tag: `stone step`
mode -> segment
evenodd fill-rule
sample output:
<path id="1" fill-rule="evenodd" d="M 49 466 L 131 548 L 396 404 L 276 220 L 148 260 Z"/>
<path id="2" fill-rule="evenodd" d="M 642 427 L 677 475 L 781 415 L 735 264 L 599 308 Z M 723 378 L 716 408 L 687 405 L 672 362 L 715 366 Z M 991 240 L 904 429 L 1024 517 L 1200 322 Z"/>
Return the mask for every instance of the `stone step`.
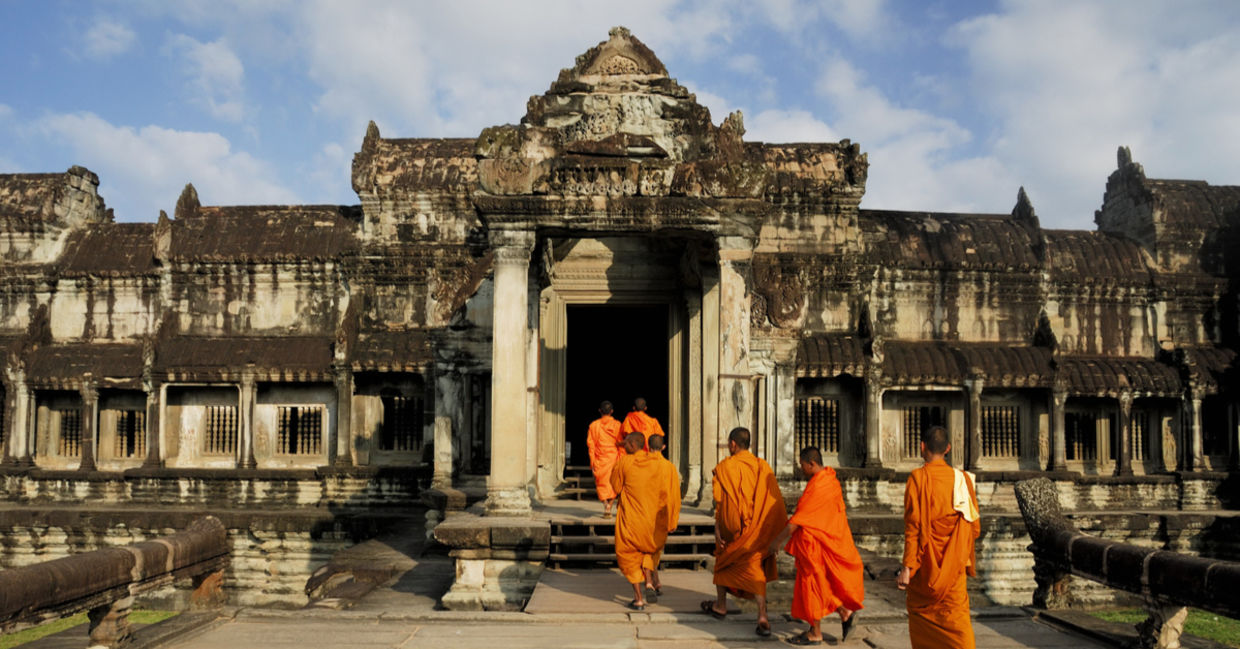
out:
<path id="1" fill-rule="evenodd" d="M 548 562 L 557 566 L 563 563 L 589 563 L 597 565 L 614 565 L 616 558 L 615 553 L 570 553 L 550 552 L 548 556 Z M 680 564 L 692 564 L 696 567 L 703 567 L 713 555 L 701 553 L 694 553 L 690 554 L 663 554 L 659 565 Z"/>
<path id="2" fill-rule="evenodd" d="M 614 544 L 614 535 L 568 536 L 560 536 L 552 535 L 551 544 Z M 667 540 L 667 545 L 715 544 L 713 533 L 712 535 L 668 535 Z"/>

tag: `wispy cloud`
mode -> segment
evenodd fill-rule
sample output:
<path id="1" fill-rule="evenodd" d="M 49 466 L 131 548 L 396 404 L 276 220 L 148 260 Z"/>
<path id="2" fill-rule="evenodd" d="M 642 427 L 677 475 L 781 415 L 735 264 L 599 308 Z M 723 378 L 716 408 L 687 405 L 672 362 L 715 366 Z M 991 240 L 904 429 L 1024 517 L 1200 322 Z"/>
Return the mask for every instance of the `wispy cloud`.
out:
<path id="1" fill-rule="evenodd" d="M 185 183 L 192 182 L 206 204 L 298 203 L 298 197 L 279 182 L 270 166 L 244 152 L 234 151 L 229 140 L 217 133 L 173 130 L 157 126 L 131 127 L 114 125 L 92 113 L 50 115 L 40 120 L 33 126 L 57 145 L 68 148 L 74 161 L 100 174 L 102 192 L 120 220 L 151 221 L 161 208 L 170 211 Z M 121 192 L 109 193 L 108 187 L 122 188 Z"/>
<path id="2" fill-rule="evenodd" d="M 168 44 L 169 49 L 184 59 L 184 71 L 196 98 L 203 103 L 208 113 L 219 119 L 235 122 L 244 120 L 247 107 L 243 101 L 245 69 L 240 59 L 224 39 L 204 43 L 182 33 L 170 37 Z"/>
<path id="3" fill-rule="evenodd" d="M 129 50 L 136 40 L 136 33 L 125 24 L 109 18 L 99 18 L 92 23 L 83 36 L 82 42 L 85 53 L 94 59 L 107 59 L 123 53 Z"/>

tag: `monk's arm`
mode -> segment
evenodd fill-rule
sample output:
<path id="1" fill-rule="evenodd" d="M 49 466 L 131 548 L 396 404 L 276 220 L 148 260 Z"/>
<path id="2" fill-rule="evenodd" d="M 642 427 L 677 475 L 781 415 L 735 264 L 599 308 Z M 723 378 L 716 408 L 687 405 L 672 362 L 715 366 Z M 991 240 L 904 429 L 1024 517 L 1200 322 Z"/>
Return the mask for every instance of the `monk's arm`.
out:
<path id="1" fill-rule="evenodd" d="M 799 526 L 790 522 L 789 523 L 772 542 L 767 553 L 769 555 L 776 554 L 781 546 L 785 544 L 790 537 L 795 533 Z"/>
<path id="2" fill-rule="evenodd" d="M 617 462 L 613 470 L 612 471 L 610 479 L 611 487 L 618 497 L 622 490 L 624 483 L 624 463 L 622 460 Z"/>

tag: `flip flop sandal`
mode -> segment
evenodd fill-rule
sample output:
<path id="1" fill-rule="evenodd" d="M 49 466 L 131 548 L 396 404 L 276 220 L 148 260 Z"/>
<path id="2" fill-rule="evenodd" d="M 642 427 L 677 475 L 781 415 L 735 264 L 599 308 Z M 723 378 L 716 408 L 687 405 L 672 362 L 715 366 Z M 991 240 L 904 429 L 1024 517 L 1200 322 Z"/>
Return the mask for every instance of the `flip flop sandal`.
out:
<path id="1" fill-rule="evenodd" d="M 717 620 L 722 620 L 726 619 L 727 615 L 726 613 L 720 613 L 714 609 L 715 600 L 705 600 L 701 602 L 700 607 L 703 612 L 708 614 Z"/>
<path id="2" fill-rule="evenodd" d="M 759 622 L 755 628 L 755 632 L 757 636 L 763 637 L 767 637 L 771 636 L 771 628 L 769 622 Z"/>
<path id="3" fill-rule="evenodd" d="M 647 603 L 657 603 L 659 594 L 660 594 L 658 590 L 649 587 L 645 587 L 645 594 Z"/>
<path id="4" fill-rule="evenodd" d="M 813 646 L 825 644 L 822 639 L 815 640 L 808 637 L 808 632 L 806 631 L 785 640 L 788 644 L 796 646 Z"/>
<path id="5" fill-rule="evenodd" d="M 632 610 L 639 611 L 645 611 L 645 603 L 640 604 L 635 600 L 631 600 L 628 604 L 628 608 Z"/>

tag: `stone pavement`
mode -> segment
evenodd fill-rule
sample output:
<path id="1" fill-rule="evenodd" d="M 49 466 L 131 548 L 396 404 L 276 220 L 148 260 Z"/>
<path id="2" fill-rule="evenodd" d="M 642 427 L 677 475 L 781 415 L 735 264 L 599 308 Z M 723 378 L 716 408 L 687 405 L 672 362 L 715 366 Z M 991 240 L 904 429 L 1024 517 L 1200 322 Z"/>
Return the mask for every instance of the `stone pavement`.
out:
<path id="1" fill-rule="evenodd" d="M 788 646 L 782 641 L 800 631 L 804 625 L 777 620 L 772 639 L 755 637 L 752 615 L 741 615 L 738 620 L 716 621 L 701 615 L 639 614 L 580 614 L 534 615 L 523 613 L 463 613 L 439 612 L 402 618 L 398 614 L 375 616 L 323 610 L 286 612 L 242 611 L 213 625 L 197 635 L 167 646 L 183 649 L 219 649 L 330 647 L 426 649 L 517 649 L 554 647 L 584 649 L 690 649 Z M 1028 618 L 976 619 L 977 647 L 1000 649 L 1098 647 L 1107 646 Z M 838 644 L 836 623 L 825 624 L 826 646 L 889 649 L 910 647 L 904 622 L 876 621 L 862 624 L 847 644 Z"/>

